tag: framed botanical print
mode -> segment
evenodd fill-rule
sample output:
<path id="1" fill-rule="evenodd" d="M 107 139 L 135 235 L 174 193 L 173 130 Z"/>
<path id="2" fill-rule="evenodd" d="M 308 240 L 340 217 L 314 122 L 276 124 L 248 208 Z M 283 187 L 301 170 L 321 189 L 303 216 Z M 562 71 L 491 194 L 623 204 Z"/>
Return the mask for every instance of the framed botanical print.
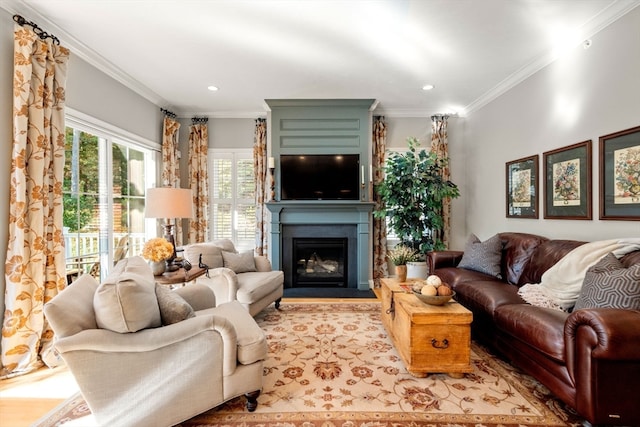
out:
<path id="1" fill-rule="evenodd" d="M 600 192 L 599 196 L 600 220 L 640 220 L 640 126 L 599 137 L 599 185 Z"/>
<path id="2" fill-rule="evenodd" d="M 506 163 L 506 218 L 539 218 L 538 205 L 538 164 L 539 156 L 535 155 Z"/>
<path id="3" fill-rule="evenodd" d="M 591 149 L 592 141 L 588 140 L 576 144 L 543 153 L 544 173 L 544 196 L 545 200 L 544 213 L 544 219 L 550 219 L 592 220 L 592 212 L 591 192 L 592 184 L 591 167 L 592 163 Z"/>

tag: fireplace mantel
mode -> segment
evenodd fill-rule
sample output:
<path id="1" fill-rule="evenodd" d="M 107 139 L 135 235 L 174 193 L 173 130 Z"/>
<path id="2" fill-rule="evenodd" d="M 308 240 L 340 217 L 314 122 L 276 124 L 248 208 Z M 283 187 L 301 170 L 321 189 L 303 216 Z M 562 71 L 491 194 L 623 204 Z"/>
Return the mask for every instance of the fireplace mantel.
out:
<path id="1" fill-rule="evenodd" d="M 270 202 L 266 204 L 271 214 L 270 233 L 271 237 L 270 256 L 274 268 L 283 270 L 282 247 L 282 229 L 284 225 L 316 225 L 339 224 L 354 224 L 357 228 L 357 287 L 360 291 L 369 289 L 370 257 L 370 221 L 374 204 L 370 202 L 350 201 L 286 201 Z"/>

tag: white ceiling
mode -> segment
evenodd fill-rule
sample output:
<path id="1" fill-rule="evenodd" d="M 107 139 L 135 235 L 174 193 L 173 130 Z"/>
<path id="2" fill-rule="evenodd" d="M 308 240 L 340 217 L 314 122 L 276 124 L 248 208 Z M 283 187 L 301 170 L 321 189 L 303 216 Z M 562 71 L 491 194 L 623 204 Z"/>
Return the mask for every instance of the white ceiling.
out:
<path id="1" fill-rule="evenodd" d="M 456 111 L 463 115 L 485 104 L 554 60 L 558 41 L 570 35 L 573 48 L 638 5 L 638 0 L 204 0 L 0 0 L 0 6 L 35 22 L 58 38 L 77 55 L 96 66 L 156 104 L 187 118 L 195 114 L 213 117 L 254 117 L 265 113 L 264 99 L 373 98 L 379 101 L 376 111 L 391 116 L 425 116 Z M 428 92 L 421 89 L 428 82 L 436 88 Z M 218 86 L 218 92 L 207 91 L 209 85 Z"/>

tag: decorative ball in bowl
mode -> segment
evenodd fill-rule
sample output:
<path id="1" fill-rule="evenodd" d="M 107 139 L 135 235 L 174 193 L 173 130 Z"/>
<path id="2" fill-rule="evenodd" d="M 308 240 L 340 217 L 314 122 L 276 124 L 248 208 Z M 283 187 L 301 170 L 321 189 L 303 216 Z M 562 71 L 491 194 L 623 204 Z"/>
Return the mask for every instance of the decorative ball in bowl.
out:
<path id="1" fill-rule="evenodd" d="M 418 283 L 412 286 L 411 289 L 413 293 L 420 301 L 433 305 L 443 305 L 449 302 L 453 298 L 456 293 L 445 283 L 439 283 L 436 287 L 428 281 L 424 283 Z"/>
<path id="2" fill-rule="evenodd" d="M 451 295 L 424 295 L 419 291 L 412 289 L 414 295 L 421 301 L 430 305 L 444 305 L 450 301 L 456 295 L 456 291 L 451 291 Z"/>

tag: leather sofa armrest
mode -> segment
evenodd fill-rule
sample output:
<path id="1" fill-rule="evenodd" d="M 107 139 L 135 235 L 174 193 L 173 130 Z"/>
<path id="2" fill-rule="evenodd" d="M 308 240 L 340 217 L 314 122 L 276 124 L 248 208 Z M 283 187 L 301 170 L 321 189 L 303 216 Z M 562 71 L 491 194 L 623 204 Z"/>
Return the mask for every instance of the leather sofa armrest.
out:
<path id="1" fill-rule="evenodd" d="M 436 269 L 441 268 L 452 267 L 456 267 L 462 258 L 463 251 L 444 250 L 446 251 L 432 251 L 427 253 L 427 260 L 429 267 L 429 271 L 432 272 Z"/>
<path id="2" fill-rule="evenodd" d="M 623 424 L 636 424 L 638 418 L 630 419 L 628 415 L 636 413 L 636 404 L 629 400 L 629 396 L 640 395 L 640 385 L 636 374 L 640 368 L 640 311 L 607 308 L 579 309 L 569 315 L 565 323 L 564 334 L 566 353 L 566 362 L 569 374 L 575 385 L 575 409 L 592 424 L 605 424 L 613 418 L 625 417 L 619 420 Z"/>
<path id="3" fill-rule="evenodd" d="M 575 368 L 576 359 L 581 349 L 587 349 L 591 357 L 595 359 L 636 361 L 640 363 L 640 317 L 640 311 L 606 308 L 578 309 L 570 315 L 565 323 L 564 333 L 567 352 L 567 361 L 569 366 Z"/>

